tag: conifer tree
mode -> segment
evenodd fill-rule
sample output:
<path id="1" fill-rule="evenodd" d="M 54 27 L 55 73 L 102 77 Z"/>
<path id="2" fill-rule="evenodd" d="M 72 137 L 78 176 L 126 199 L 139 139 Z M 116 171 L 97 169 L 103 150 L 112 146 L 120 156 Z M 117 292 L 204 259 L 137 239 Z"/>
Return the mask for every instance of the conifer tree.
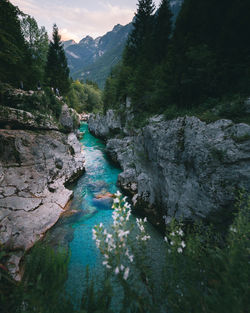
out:
<path id="1" fill-rule="evenodd" d="M 25 86 L 25 79 L 27 71 L 25 69 L 27 58 L 28 50 L 22 35 L 20 23 L 18 16 L 20 13 L 19 9 L 11 4 L 8 0 L 1 0 L 0 3 L 0 69 L 0 81 L 9 83 L 17 87 L 21 86 L 20 85 L 20 81 L 23 81 Z"/>
<path id="2" fill-rule="evenodd" d="M 133 29 L 128 39 L 125 50 L 124 57 L 125 64 L 133 66 L 136 62 L 139 57 L 142 58 L 147 54 L 147 49 L 148 45 L 147 39 L 149 39 L 152 31 L 153 21 L 153 13 L 155 9 L 155 6 L 152 0 L 138 0 L 138 8 L 133 23 Z"/>
<path id="3" fill-rule="evenodd" d="M 35 19 L 28 15 L 24 14 L 21 20 L 21 27 L 22 33 L 29 51 L 30 61 L 28 65 L 29 69 L 29 85 L 35 88 L 40 81 L 40 84 L 43 80 L 45 67 L 47 60 L 48 47 L 49 43 L 48 36 L 45 28 L 43 27 L 39 28 Z"/>
<path id="4" fill-rule="evenodd" d="M 70 86 L 69 77 L 69 70 L 66 58 L 60 36 L 58 31 L 58 27 L 54 23 L 53 30 L 53 39 L 50 43 L 48 53 L 47 62 L 45 70 L 45 74 L 48 86 L 52 87 L 59 90 L 61 94 L 66 94 L 68 91 Z"/>
<path id="5" fill-rule="evenodd" d="M 154 33 L 153 38 L 154 56 L 157 61 L 159 63 L 166 57 L 168 49 L 170 36 L 172 31 L 172 15 L 173 17 L 170 7 L 169 0 L 162 0 L 162 1 L 158 10 L 156 14 L 155 13 Z"/>

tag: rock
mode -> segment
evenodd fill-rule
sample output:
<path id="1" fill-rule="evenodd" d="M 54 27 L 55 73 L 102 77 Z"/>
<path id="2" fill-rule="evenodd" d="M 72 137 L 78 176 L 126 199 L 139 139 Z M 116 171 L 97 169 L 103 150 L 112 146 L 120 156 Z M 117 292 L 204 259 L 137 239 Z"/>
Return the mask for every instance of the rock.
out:
<path id="1" fill-rule="evenodd" d="M 74 129 L 78 128 L 80 124 L 80 120 L 79 116 L 76 111 L 70 108 L 65 104 L 62 107 L 62 108 L 59 120 L 62 126 L 66 132 L 70 132 L 74 131 Z"/>
<path id="2" fill-rule="evenodd" d="M 154 215 L 159 213 L 159 218 L 163 221 L 162 216 L 186 220 L 209 219 L 221 212 L 226 208 L 230 211 L 235 199 L 235 190 L 243 188 L 249 193 L 250 187 L 250 126 L 246 124 L 235 124 L 229 120 L 219 120 L 213 123 L 207 124 L 194 117 L 182 117 L 166 122 L 162 116 L 152 117 L 146 126 L 139 130 L 130 131 L 134 135 L 126 136 L 121 139 L 116 137 L 110 139 L 110 132 L 106 129 L 110 118 L 106 116 L 92 116 L 89 122 L 89 127 L 95 135 L 100 136 L 99 127 L 104 127 L 107 131 L 101 133 L 108 136 L 106 148 L 108 153 L 115 162 L 119 163 L 123 171 L 118 178 L 118 183 L 121 188 L 132 196 L 135 208 L 147 214 L 150 209 Z M 109 125 L 108 129 L 112 129 L 112 125 Z M 124 129 L 120 131 L 125 133 Z"/>
<path id="3" fill-rule="evenodd" d="M 87 113 L 84 113 L 80 114 L 80 120 L 83 121 L 88 121 L 90 116 L 91 115 Z"/>
<path id="4" fill-rule="evenodd" d="M 43 115 L 44 114 L 36 113 L 32 113 L 25 111 L 4 106 L 0 106 L 0 128 L 13 129 L 33 129 L 42 130 L 59 130 L 58 124 L 52 117 Z"/>
<path id="5" fill-rule="evenodd" d="M 103 138 L 107 138 L 120 132 L 122 127 L 121 124 L 121 120 L 119 116 L 120 115 L 115 114 L 113 110 L 108 110 L 104 118 L 101 114 L 94 115 L 92 113 L 89 117 L 89 131 L 94 134 L 98 137 Z"/>
<path id="6" fill-rule="evenodd" d="M 113 198 L 114 196 L 115 195 L 109 192 L 107 192 L 103 194 L 99 194 L 94 197 L 97 199 L 104 199 Z"/>
<path id="7" fill-rule="evenodd" d="M 73 181 L 83 173 L 84 169 L 84 158 L 81 150 L 81 146 L 74 133 L 66 134 L 53 130 L 48 129 L 44 130 L 13 130 L 0 129 L 0 239 L 0 244 L 3 244 L 12 254 L 12 259 L 8 260 L 7 265 L 14 278 L 20 278 L 18 265 L 25 251 L 29 249 L 33 244 L 43 236 L 45 232 L 55 224 L 58 220 L 68 202 L 72 197 L 73 192 L 65 187 L 65 184 Z"/>

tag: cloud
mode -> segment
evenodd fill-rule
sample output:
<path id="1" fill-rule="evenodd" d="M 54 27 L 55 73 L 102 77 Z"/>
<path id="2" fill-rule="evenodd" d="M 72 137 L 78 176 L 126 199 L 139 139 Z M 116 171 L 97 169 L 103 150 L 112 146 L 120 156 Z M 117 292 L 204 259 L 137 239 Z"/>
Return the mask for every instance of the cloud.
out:
<path id="1" fill-rule="evenodd" d="M 44 25 L 50 34 L 53 23 L 56 23 L 60 30 L 63 39 L 73 39 L 77 41 L 88 35 L 95 37 L 102 35 L 111 30 L 116 24 L 120 24 L 124 25 L 130 22 L 133 18 L 135 9 L 122 5 L 114 5 L 109 2 L 102 1 L 99 5 L 94 8 L 90 9 L 89 8 L 70 5 L 65 4 L 65 1 L 58 2 L 54 1 L 53 2 L 30 0 L 13 0 L 12 3 L 19 6 L 20 9 L 25 13 L 32 15 L 38 21 L 39 25 Z"/>

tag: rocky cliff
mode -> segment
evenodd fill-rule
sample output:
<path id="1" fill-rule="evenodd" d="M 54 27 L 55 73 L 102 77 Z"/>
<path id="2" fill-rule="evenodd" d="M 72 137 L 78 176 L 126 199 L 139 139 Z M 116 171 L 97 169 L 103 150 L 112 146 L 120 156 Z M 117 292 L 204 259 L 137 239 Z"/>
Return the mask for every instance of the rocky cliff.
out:
<path id="1" fill-rule="evenodd" d="M 136 210 L 148 215 L 153 223 L 158 224 L 163 222 L 163 215 L 168 221 L 173 217 L 186 220 L 210 219 L 219 221 L 223 223 L 233 205 L 235 193 L 240 187 L 250 191 L 250 126 L 246 124 L 235 124 L 229 120 L 219 120 L 213 123 L 207 124 L 194 117 L 183 117 L 168 121 L 164 120 L 162 116 L 151 118 L 146 126 L 141 129 L 130 129 L 126 126 L 122 127 L 121 119 L 112 111 L 108 111 L 105 116 L 92 116 L 89 120 L 89 129 L 95 135 L 107 139 L 107 150 L 113 160 L 119 163 L 123 171 L 119 176 L 118 183 L 122 189 L 132 196 Z M 114 136 L 119 130 L 119 136 Z"/>
<path id="2" fill-rule="evenodd" d="M 80 144 L 73 131 L 76 120 L 69 108 L 64 104 L 60 118 L 60 123 L 42 114 L 35 114 L 8 107 L 0 106 L 0 243 L 10 254 L 6 264 L 9 270 L 16 279 L 20 279 L 19 263 L 25 251 L 29 249 L 46 231 L 56 223 L 72 195 L 72 191 L 65 188 L 65 183 L 74 181 L 84 170 L 84 160 Z"/>

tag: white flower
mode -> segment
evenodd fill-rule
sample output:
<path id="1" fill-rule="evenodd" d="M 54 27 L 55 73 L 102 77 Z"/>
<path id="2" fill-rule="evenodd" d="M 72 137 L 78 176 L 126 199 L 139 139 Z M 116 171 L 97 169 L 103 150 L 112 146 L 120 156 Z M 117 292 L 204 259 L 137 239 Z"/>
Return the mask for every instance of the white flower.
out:
<path id="1" fill-rule="evenodd" d="M 131 214 L 131 210 L 130 210 L 127 212 L 126 221 L 130 220 L 129 219 Z"/>
<path id="2" fill-rule="evenodd" d="M 124 270 L 124 266 L 121 264 L 120 268 L 122 272 Z"/>
<path id="3" fill-rule="evenodd" d="M 119 274 L 119 270 L 120 271 L 118 267 L 115 268 L 115 273 L 116 275 Z"/>
<path id="4" fill-rule="evenodd" d="M 107 263 L 106 268 L 111 269 L 111 266 L 108 264 Z"/>
<path id="5" fill-rule="evenodd" d="M 117 198 L 116 197 L 113 201 L 113 203 L 119 203 L 121 201 Z"/>
<path id="6" fill-rule="evenodd" d="M 174 244 L 173 240 L 172 242 L 171 240 L 170 245 L 172 245 L 173 247 Z"/>
<path id="7" fill-rule="evenodd" d="M 100 246 L 100 240 L 96 239 L 96 245 L 98 249 Z"/>
<path id="8" fill-rule="evenodd" d="M 138 225 L 139 228 L 141 232 L 144 232 L 145 230 L 144 226 L 142 225 Z"/>
<path id="9" fill-rule="evenodd" d="M 134 256 L 133 255 L 129 255 L 128 257 L 131 263 L 133 262 Z"/>
<path id="10" fill-rule="evenodd" d="M 93 232 L 92 239 L 95 240 L 97 239 L 96 233 Z"/>
<path id="11" fill-rule="evenodd" d="M 173 232 L 169 235 L 174 236 L 175 236 L 175 232 Z"/>
<path id="12" fill-rule="evenodd" d="M 184 249 L 186 246 L 185 242 L 183 241 L 182 240 L 181 245 Z"/>
<path id="13" fill-rule="evenodd" d="M 103 227 L 103 223 L 100 223 L 99 227 L 102 228 Z"/>
<path id="14" fill-rule="evenodd" d="M 129 209 L 131 209 L 131 205 L 130 204 L 126 202 L 124 205 L 124 208 Z"/>
<path id="15" fill-rule="evenodd" d="M 178 253 L 182 253 L 183 251 L 181 247 L 180 246 L 177 250 Z"/>
<path id="16" fill-rule="evenodd" d="M 184 234 L 182 230 L 181 229 L 177 232 L 180 236 L 184 236 L 182 235 Z"/>
<path id="17" fill-rule="evenodd" d="M 130 232 L 129 230 L 125 231 L 121 230 L 118 230 L 118 236 L 121 240 L 122 237 L 127 237 Z"/>
<path id="18" fill-rule="evenodd" d="M 120 197 L 122 195 L 119 190 L 115 193 L 115 196 Z"/>
<path id="19" fill-rule="evenodd" d="M 167 244 L 168 243 L 168 239 L 165 235 L 164 240 Z"/>
<path id="20" fill-rule="evenodd" d="M 127 197 L 126 195 L 123 199 L 124 203 L 125 201 L 126 203 Z"/>
<path id="21" fill-rule="evenodd" d="M 230 229 L 231 232 L 235 232 L 236 233 L 237 232 L 236 228 L 235 228 L 231 226 Z"/>
<path id="22" fill-rule="evenodd" d="M 129 275 L 129 269 L 128 266 L 125 270 L 125 271 L 123 276 L 124 280 L 128 280 L 127 279 Z"/>
<path id="23" fill-rule="evenodd" d="M 106 260 L 102 262 L 103 265 L 107 265 L 108 263 L 108 261 Z"/>
<path id="24" fill-rule="evenodd" d="M 145 241 L 151 238 L 149 235 L 146 235 L 140 239 L 143 241 Z"/>
<path id="25" fill-rule="evenodd" d="M 110 257 L 106 254 L 104 254 L 104 258 L 108 259 Z"/>
<path id="26" fill-rule="evenodd" d="M 147 222 L 147 217 L 145 217 L 143 221 L 146 222 Z"/>

